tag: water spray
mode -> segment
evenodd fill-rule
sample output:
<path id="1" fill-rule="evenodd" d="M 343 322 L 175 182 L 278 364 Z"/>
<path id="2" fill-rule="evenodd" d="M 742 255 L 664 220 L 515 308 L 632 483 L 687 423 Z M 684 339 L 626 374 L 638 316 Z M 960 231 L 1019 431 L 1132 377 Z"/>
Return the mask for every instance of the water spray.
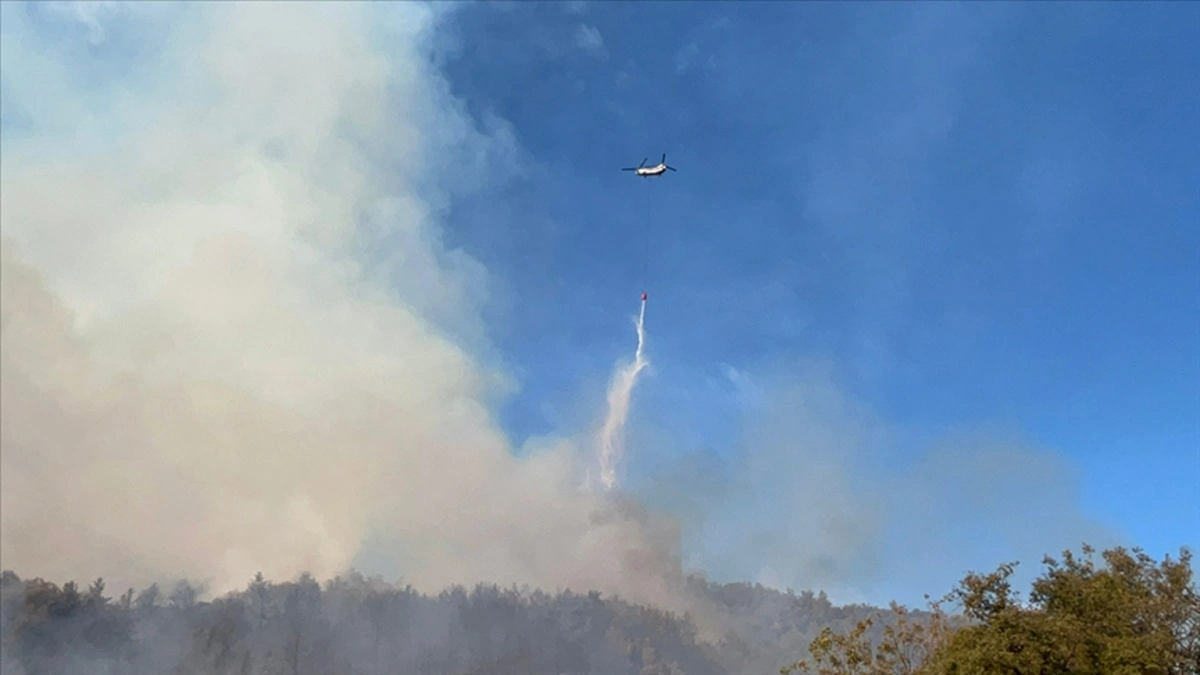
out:
<path id="1" fill-rule="evenodd" d="M 616 469 L 624 454 L 624 429 L 630 407 L 632 392 L 639 374 L 648 363 L 644 356 L 644 321 L 648 294 L 642 293 L 640 312 L 636 323 L 637 345 L 633 362 L 618 369 L 610 383 L 607 396 L 608 412 L 602 427 L 599 440 L 601 483 L 605 491 L 611 491 L 616 485 Z"/>

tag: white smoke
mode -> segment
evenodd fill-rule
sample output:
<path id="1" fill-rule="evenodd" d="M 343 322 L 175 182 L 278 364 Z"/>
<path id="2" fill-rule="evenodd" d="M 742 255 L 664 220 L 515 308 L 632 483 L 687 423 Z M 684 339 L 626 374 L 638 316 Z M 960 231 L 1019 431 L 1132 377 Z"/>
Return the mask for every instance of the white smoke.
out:
<path id="1" fill-rule="evenodd" d="M 600 481 L 605 491 L 614 489 L 617 482 L 617 468 L 624 455 L 624 430 L 630 408 L 633 390 L 636 384 L 638 376 L 648 363 L 644 355 L 644 346 L 645 336 L 644 325 L 646 302 L 643 299 L 636 324 L 637 346 L 633 362 L 618 367 L 610 383 L 607 394 L 607 413 L 599 434 Z"/>
<path id="2" fill-rule="evenodd" d="M 518 460 L 490 412 L 507 379 L 477 356 L 488 349 L 479 309 L 487 299 L 487 273 L 478 263 L 441 245 L 439 214 L 447 200 L 518 171 L 519 149 L 505 129 L 480 129 L 430 66 L 429 37 L 438 16 L 425 5 L 227 4 L 183 6 L 154 16 L 148 34 L 171 37 L 161 51 L 140 63 L 137 82 L 97 78 L 11 7 L 4 8 L 4 107 L 31 118 L 23 134 L 6 136 L 2 158 L 3 291 L 0 547 L 3 567 L 56 579 L 106 577 L 114 590 L 180 576 L 208 581 L 213 592 L 241 586 L 258 571 L 278 580 L 307 571 L 324 578 L 344 571 L 372 538 L 396 552 L 392 573 L 425 590 L 474 580 L 596 589 L 661 600 L 664 569 L 645 569 L 646 559 L 671 564 L 659 538 L 634 515 L 607 512 L 603 498 L 578 489 L 581 459 L 567 439 Z"/>

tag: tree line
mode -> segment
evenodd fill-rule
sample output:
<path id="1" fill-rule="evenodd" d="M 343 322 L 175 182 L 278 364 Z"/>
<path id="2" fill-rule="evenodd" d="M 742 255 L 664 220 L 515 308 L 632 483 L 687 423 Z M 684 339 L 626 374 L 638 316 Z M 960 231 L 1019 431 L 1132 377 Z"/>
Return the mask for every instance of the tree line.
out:
<path id="1" fill-rule="evenodd" d="M 713 648 L 699 643 L 688 621 L 653 608 L 637 606 L 593 594 L 561 593 L 556 595 L 481 585 L 469 591 L 457 586 L 433 597 L 354 575 L 320 584 L 307 574 L 292 582 L 274 583 L 258 575 L 245 590 L 200 603 L 195 588 L 183 581 L 166 593 L 155 586 L 110 600 L 100 579 L 84 590 L 71 581 L 61 587 L 38 578 L 26 581 L 7 571 L 0 582 L 4 639 L 1 672 L 37 674 L 200 673 L 372 674 L 395 673 L 483 675 L 585 673 L 594 672 L 717 675 L 722 672 Z"/>
<path id="2" fill-rule="evenodd" d="M 596 673 L 619 675 L 713 675 L 780 672 L 785 675 L 1101 674 L 1176 675 L 1200 673 L 1200 612 L 1188 551 L 1159 563 L 1138 550 L 1112 549 L 1099 556 L 1085 545 L 1082 555 L 1050 559 L 1026 601 L 1011 587 L 1012 564 L 988 574 L 970 574 L 949 594 L 920 611 L 900 606 L 833 605 L 823 593 L 779 591 L 754 584 L 719 584 L 695 577 L 687 581 L 707 631 L 702 637 L 695 615 L 681 615 L 594 593 L 559 592 L 479 585 L 469 590 L 459 585 L 432 596 L 353 573 L 320 584 L 309 575 L 276 583 L 258 575 L 242 590 L 202 602 L 200 590 L 185 581 L 163 589 L 156 585 L 110 597 L 101 578 L 82 588 L 72 581 L 61 585 L 4 571 L 0 580 L 0 672 L 5 675 L 278 674 L 557 675 Z"/>

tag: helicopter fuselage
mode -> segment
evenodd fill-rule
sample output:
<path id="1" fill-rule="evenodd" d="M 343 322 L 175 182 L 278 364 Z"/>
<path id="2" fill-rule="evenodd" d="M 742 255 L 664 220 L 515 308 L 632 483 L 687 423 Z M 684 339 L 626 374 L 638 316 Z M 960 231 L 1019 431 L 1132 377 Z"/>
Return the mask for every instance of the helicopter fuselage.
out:
<path id="1" fill-rule="evenodd" d="M 637 168 L 635 173 L 639 176 L 646 177 L 662 175 L 667 169 L 666 164 L 655 165 L 657 166 Z"/>

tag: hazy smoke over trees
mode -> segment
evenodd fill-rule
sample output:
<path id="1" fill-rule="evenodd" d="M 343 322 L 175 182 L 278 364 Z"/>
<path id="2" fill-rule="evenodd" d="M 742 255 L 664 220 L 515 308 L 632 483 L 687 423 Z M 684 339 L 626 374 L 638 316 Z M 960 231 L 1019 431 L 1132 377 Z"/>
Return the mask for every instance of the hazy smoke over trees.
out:
<path id="1" fill-rule="evenodd" d="M 694 583 L 692 591 L 706 597 L 725 627 L 717 638 L 704 641 L 689 618 L 590 592 L 548 594 L 536 590 L 479 586 L 471 590 L 455 586 L 433 596 L 350 574 L 322 585 L 308 575 L 280 584 L 258 575 L 242 590 L 210 602 L 196 602 L 196 590 L 185 582 L 110 595 L 102 578 L 82 589 L 72 581 L 62 587 L 37 579 L 23 580 L 8 571 L 0 581 L 1 667 L 7 675 L 26 674 L 23 664 L 35 663 L 40 672 L 80 675 L 102 673 L 328 673 L 484 673 L 522 675 L 580 673 L 716 675 L 741 672 L 769 672 L 798 657 L 809 640 L 826 624 L 843 630 L 869 614 L 866 607 L 837 608 L 814 594 L 788 595 L 759 587 Z"/>

